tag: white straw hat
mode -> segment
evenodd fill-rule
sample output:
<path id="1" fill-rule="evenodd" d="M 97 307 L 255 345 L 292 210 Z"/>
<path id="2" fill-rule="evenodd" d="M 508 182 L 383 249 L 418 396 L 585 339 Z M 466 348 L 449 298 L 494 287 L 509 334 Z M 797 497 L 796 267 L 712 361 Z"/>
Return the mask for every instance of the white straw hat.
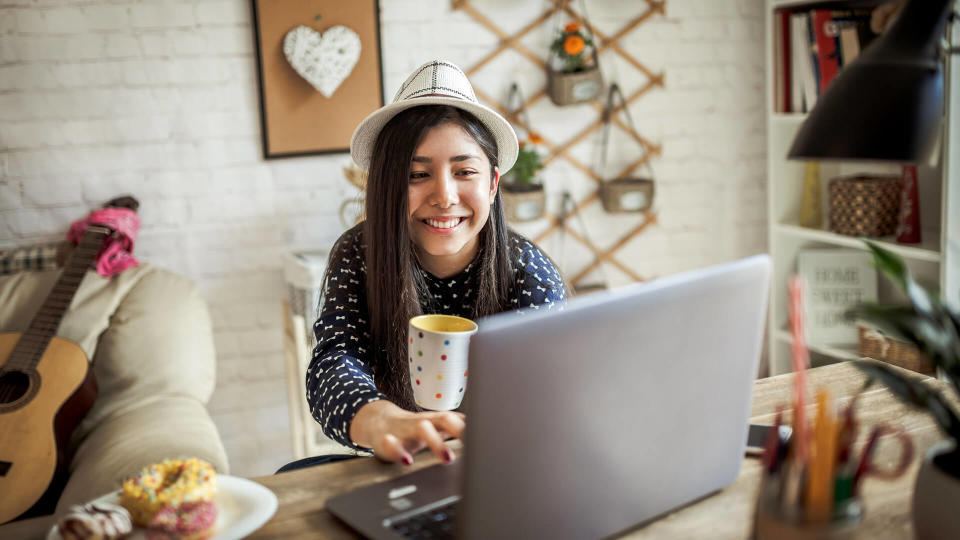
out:
<path id="1" fill-rule="evenodd" d="M 350 146 L 352 159 L 364 170 L 368 172 L 374 144 L 383 126 L 398 113 L 413 107 L 435 104 L 452 106 L 467 111 L 477 118 L 494 136 L 498 149 L 499 167 L 501 176 L 514 165 L 518 152 L 518 140 L 512 126 L 497 112 L 479 103 L 468 79 L 459 67 L 449 62 L 436 60 L 426 63 L 413 72 L 402 85 L 391 103 L 373 112 L 360 123 L 353 133 Z"/>

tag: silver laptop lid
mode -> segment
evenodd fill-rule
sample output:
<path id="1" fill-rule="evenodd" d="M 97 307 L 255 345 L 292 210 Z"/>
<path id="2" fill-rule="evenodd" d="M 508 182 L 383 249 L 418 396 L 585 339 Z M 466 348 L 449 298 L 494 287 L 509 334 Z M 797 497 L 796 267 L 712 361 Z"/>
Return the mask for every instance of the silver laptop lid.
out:
<path id="1" fill-rule="evenodd" d="M 471 339 L 464 485 L 458 526 L 459 538 L 597 538 L 616 533 L 730 484 L 738 474 L 744 450 L 754 380 L 760 355 L 769 286 L 770 260 L 764 255 L 573 299 L 563 311 L 501 314 L 481 321 L 479 332 Z"/>

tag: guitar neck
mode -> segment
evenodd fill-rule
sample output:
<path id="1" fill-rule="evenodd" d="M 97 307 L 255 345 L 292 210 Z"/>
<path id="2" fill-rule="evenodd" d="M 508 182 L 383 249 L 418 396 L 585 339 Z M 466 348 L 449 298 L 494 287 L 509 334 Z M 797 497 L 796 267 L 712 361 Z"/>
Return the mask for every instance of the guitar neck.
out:
<path id="1" fill-rule="evenodd" d="M 26 331 L 21 337 L 8 359 L 7 367 L 23 371 L 30 371 L 35 369 L 47 346 L 57 331 L 64 315 L 87 270 L 95 259 L 105 238 L 111 233 L 110 229 L 100 226 L 89 226 L 85 232 L 81 241 L 71 255 L 61 275 Z"/>

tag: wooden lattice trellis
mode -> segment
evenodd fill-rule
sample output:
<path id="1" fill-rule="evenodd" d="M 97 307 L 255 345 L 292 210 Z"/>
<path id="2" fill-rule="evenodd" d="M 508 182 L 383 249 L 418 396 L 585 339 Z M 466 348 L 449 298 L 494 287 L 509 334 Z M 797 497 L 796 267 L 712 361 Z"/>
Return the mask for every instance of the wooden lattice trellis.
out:
<path id="1" fill-rule="evenodd" d="M 563 12 L 585 25 L 596 39 L 599 54 L 611 49 L 647 77 L 647 82 L 611 111 L 611 121 L 640 143 L 644 150 L 641 157 L 621 171 L 617 178 L 627 177 L 654 156 L 661 154 L 661 147 L 632 132 L 616 114 L 655 87 L 664 87 L 663 73 L 653 73 L 621 47 L 618 41 L 656 14 L 664 15 L 665 0 L 643 0 L 647 6 L 646 10 L 609 36 L 605 35 L 569 6 L 567 0 L 551 0 L 552 4 L 541 15 L 511 36 L 484 15 L 468 0 L 453 0 L 453 8 L 463 11 L 500 38 L 500 45 L 466 71 L 467 76 L 472 76 L 498 55 L 511 48 L 544 70 L 547 66 L 545 60 L 519 42 L 525 35 L 548 21 L 557 13 Z M 568 141 L 558 144 L 543 136 L 543 144 L 550 153 L 544 160 L 545 165 L 561 157 L 595 182 L 598 189 L 575 205 L 563 219 L 551 213 L 547 213 L 548 227 L 534 238 L 536 242 L 541 243 L 560 229 L 591 251 L 596 259 L 570 279 L 570 285 L 575 286 L 601 264 L 607 262 L 637 282 L 645 280 L 632 269 L 616 259 L 614 255 L 634 237 L 656 222 L 656 213 L 649 211 L 638 214 L 640 222 L 605 250 L 599 248 L 591 241 L 571 228 L 569 218 L 583 211 L 586 207 L 599 201 L 599 188 L 605 179 L 568 153 L 572 148 L 604 125 L 603 116 L 604 106 L 594 101 L 591 105 L 598 111 L 598 118 Z M 530 129 L 513 111 L 509 111 L 496 100 L 475 89 L 476 94 L 529 133 Z M 524 102 L 525 109 L 547 96 L 547 91 L 545 87 Z"/>

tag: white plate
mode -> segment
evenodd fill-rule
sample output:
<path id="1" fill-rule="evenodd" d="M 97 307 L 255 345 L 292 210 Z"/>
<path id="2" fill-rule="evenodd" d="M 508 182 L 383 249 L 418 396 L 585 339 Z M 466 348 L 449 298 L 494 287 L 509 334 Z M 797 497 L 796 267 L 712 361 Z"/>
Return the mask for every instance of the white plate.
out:
<path id="1" fill-rule="evenodd" d="M 226 475 L 218 475 L 218 489 L 214 499 L 218 509 L 215 533 L 209 540 L 230 540 L 239 539 L 252 533 L 269 520 L 276 511 L 278 503 L 275 494 L 262 485 L 243 478 Z M 113 492 L 95 499 L 90 502 L 119 504 L 120 490 Z M 55 524 L 48 533 L 47 540 L 59 540 L 62 539 Z M 129 539 L 138 539 L 146 537 L 142 529 L 136 528 Z"/>

